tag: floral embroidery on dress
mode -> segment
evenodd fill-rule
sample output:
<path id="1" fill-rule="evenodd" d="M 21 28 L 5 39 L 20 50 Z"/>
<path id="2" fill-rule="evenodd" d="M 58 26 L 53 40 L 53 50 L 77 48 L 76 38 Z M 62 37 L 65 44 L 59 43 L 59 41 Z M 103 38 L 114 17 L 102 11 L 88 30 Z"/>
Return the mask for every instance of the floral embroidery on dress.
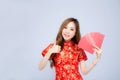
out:
<path id="1" fill-rule="evenodd" d="M 59 54 L 58 52 L 54 58 L 54 65 L 56 73 L 56 80 L 83 80 L 81 75 L 78 69 L 79 69 L 79 62 L 82 60 L 87 60 L 87 57 L 84 51 L 85 50 L 83 50 L 79 48 L 78 47 L 78 46 L 71 41 L 64 43 L 64 45 L 63 49 Z M 43 57 L 47 52 L 53 45 L 54 44 L 50 44 L 42 53 Z"/>

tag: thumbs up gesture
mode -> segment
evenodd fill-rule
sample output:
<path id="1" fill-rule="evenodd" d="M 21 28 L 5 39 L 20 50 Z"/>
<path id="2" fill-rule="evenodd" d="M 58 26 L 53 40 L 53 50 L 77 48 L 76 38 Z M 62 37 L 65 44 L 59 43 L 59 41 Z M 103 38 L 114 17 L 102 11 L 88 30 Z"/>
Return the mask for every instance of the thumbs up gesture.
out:
<path id="1" fill-rule="evenodd" d="M 59 53 L 61 50 L 61 46 L 57 45 L 56 46 L 56 41 L 53 46 L 50 50 L 51 53 Z"/>

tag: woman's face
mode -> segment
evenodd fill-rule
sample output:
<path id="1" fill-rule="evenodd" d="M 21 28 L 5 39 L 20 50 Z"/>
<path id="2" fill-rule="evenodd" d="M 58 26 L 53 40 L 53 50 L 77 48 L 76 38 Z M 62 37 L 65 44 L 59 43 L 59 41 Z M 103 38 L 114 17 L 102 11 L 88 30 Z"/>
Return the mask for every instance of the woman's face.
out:
<path id="1" fill-rule="evenodd" d="M 76 31 L 76 27 L 74 23 L 75 22 L 71 22 L 69 23 L 64 27 L 62 31 L 62 35 L 65 41 L 70 41 L 75 35 Z"/>

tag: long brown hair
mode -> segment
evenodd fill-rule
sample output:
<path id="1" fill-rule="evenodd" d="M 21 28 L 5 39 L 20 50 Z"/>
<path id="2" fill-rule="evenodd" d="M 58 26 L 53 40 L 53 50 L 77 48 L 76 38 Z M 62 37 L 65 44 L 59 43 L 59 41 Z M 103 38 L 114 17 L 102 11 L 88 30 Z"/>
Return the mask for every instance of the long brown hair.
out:
<path id="1" fill-rule="evenodd" d="M 63 30 L 65 26 L 67 26 L 68 23 L 73 22 L 74 22 L 74 23 L 76 27 L 76 31 L 75 35 L 72 39 L 72 40 L 75 44 L 79 44 L 78 43 L 81 38 L 80 30 L 80 26 L 78 20 L 74 18 L 67 18 L 67 19 L 63 21 L 62 25 L 61 25 L 56 38 L 56 45 L 62 46 L 61 47 L 61 51 L 63 48 L 64 44 L 64 40 L 62 36 L 62 30 Z M 54 59 L 55 54 L 54 54 L 52 55 L 51 56 L 51 64 L 50 62 L 51 66 L 52 68 L 54 64 L 54 62 L 53 57 Z"/>

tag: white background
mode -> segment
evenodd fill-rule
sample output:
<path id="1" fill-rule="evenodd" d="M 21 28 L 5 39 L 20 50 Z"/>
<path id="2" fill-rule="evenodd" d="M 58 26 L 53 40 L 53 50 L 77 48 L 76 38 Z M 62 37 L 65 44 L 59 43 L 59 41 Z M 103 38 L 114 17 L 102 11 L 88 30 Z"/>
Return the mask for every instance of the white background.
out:
<path id="1" fill-rule="evenodd" d="M 45 69 L 41 71 L 38 70 L 38 66 L 40 61 L 42 58 L 41 51 L 50 43 L 55 41 L 56 35 L 61 24 L 66 18 L 71 17 L 77 18 L 79 21 L 82 35 L 87 34 L 85 33 L 97 31 L 102 33 L 105 34 L 105 38 L 102 46 L 103 52 L 102 57 L 100 61 L 94 69 L 88 74 L 84 76 L 83 74 L 83 76 L 84 80 L 120 80 L 120 70 L 119 72 L 120 64 L 119 60 L 120 58 L 120 46 L 119 48 L 120 42 L 120 35 L 119 37 L 120 31 L 119 33 L 120 27 L 120 1 L 118 0 L 0 0 L 0 80 L 54 80 L 55 76 L 54 68 L 53 70 L 49 66 L 49 62 L 47 65 Z M 95 56 L 88 53 L 86 53 L 88 57 L 88 59 L 87 64 L 89 64 L 93 59 L 94 61 Z"/>

